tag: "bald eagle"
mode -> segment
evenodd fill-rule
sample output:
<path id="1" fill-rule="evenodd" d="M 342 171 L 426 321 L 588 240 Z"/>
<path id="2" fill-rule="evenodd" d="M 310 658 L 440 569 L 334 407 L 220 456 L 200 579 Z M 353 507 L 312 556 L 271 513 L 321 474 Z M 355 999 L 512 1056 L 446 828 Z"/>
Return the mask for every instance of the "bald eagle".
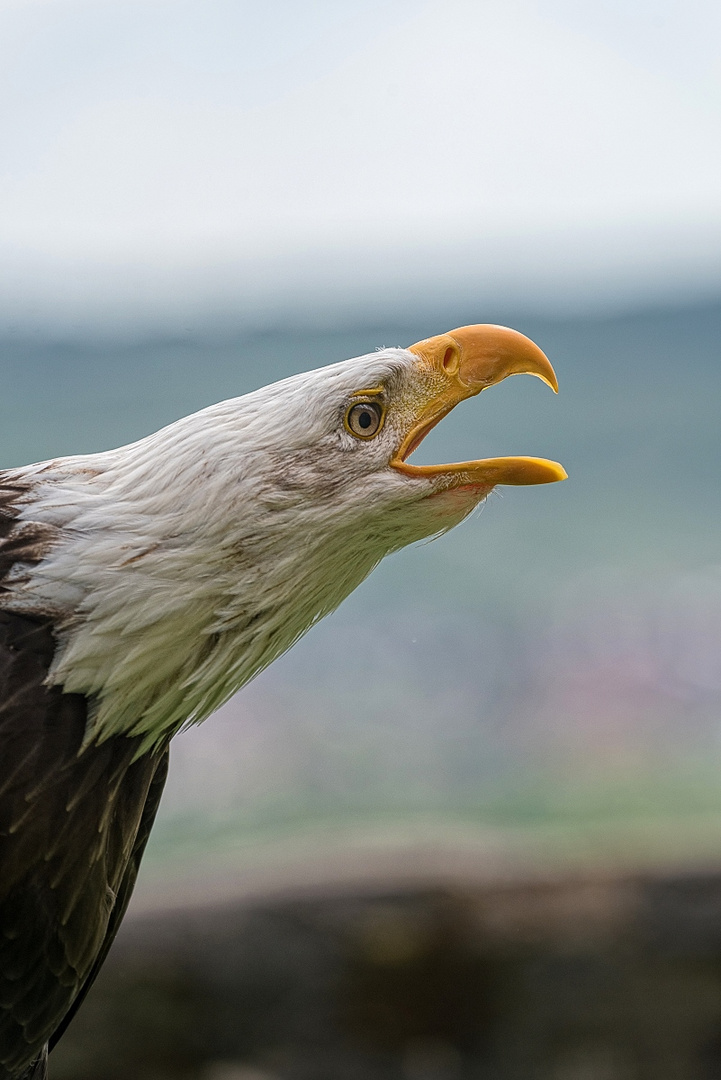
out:
<path id="1" fill-rule="evenodd" d="M 104 960 L 129 901 L 165 780 L 170 739 L 183 727 L 203 720 L 343 600 L 389 552 L 454 527 L 498 484 L 538 484 L 565 478 L 561 465 L 533 457 L 502 458 L 445 465 L 413 465 L 407 460 L 427 432 L 459 402 L 514 373 L 531 373 L 557 390 L 555 374 L 543 352 L 527 338 L 505 327 L 467 326 L 405 348 L 389 348 L 300 375 L 202 410 L 126 447 L 93 455 L 58 459 L 0 473 L 0 1078 L 44 1078 L 48 1053 L 77 1010 Z"/>

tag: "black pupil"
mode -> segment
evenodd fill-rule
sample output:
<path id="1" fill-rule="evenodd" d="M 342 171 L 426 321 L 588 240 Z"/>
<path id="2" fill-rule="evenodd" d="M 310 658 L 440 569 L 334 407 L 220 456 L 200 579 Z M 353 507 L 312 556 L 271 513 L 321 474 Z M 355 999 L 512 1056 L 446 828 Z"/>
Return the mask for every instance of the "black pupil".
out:
<path id="1" fill-rule="evenodd" d="M 362 411 L 359 415 L 358 420 L 359 426 L 364 429 L 366 429 L 372 425 L 373 419 L 372 414 L 368 411 Z"/>

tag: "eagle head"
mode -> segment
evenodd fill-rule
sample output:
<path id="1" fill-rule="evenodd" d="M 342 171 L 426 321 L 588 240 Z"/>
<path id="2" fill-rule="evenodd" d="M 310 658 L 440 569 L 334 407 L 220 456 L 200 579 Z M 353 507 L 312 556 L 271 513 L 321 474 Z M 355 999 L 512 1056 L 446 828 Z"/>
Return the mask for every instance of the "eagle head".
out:
<path id="1" fill-rule="evenodd" d="M 515 373 L 534 374 L 557 392 L 557 381 L 550 362 L 534 342 L 514 330 L 490 324 L 463 327 L 405 348 L 383 350 L 288 379 L 240 400 L 256 400 L 269 458 L 264 473 L 268 481 L 261 498 L 265 506 L 277 511 L 292 507 L 291 526 L 308 542 L 326 546 L 333 536 L 345 563 L 351 549 L 359 547 L 374 564 L 388 552 L 456 525 L 498 484 L 524 485 L 546 483 L 567 477 L 560 464 L 536 457 L 507 457 L 440 465 L 413 465 L 407 460 L 429 431 L 460 402 Z M 306 510 L 308 532 L 300 534 Z"/>

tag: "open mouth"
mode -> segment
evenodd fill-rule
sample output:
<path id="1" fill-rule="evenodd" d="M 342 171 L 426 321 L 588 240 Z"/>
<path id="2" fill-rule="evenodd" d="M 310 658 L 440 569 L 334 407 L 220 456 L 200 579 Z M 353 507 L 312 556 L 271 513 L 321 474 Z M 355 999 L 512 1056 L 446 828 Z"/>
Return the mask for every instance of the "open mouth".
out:
<path id="1" fill-rule="evenodd" d="M 536 376 L 557 392 L 557 380 L 551 364 L 539 348 L 529 338 L 505 327 L 484 324 L 459 328 L 449 333 L 419 342 L 408 350 L 418 357 L 419 373 L 432 376 L 436 386 L 439 376 L 444 376 L 437 391 L 407 434 L 390 465 L 410 477 L 444 478 L 447 485 L 453 487 L 470 485 L 489 489 L 498 484 L 513 485 L 531 485 L 555 482 L 567 478 L 567 473 L 559 463 L 547 459 L 527 456 L 505 457 L 438 465 L 413 465 L 406 460 L 418 447 L 425 437 L 458 403 L 513 374 L 525 373 Z"/>

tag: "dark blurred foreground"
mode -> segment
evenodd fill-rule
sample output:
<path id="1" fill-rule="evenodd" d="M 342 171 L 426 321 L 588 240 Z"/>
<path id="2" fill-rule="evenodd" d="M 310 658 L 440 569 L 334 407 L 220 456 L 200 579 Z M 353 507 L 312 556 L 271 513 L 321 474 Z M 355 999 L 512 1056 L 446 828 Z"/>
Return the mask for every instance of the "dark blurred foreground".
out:
<path id="1" fill-rule="evenodd" d="M 424 1080 L 713 1080 L 721 1077 L 721 875 L 600 876 L 472 889 L 324 895 L 131 918 L 124 926 L 112 954 L 89 999 L 52 1058 L 52 1080 Z"/>

